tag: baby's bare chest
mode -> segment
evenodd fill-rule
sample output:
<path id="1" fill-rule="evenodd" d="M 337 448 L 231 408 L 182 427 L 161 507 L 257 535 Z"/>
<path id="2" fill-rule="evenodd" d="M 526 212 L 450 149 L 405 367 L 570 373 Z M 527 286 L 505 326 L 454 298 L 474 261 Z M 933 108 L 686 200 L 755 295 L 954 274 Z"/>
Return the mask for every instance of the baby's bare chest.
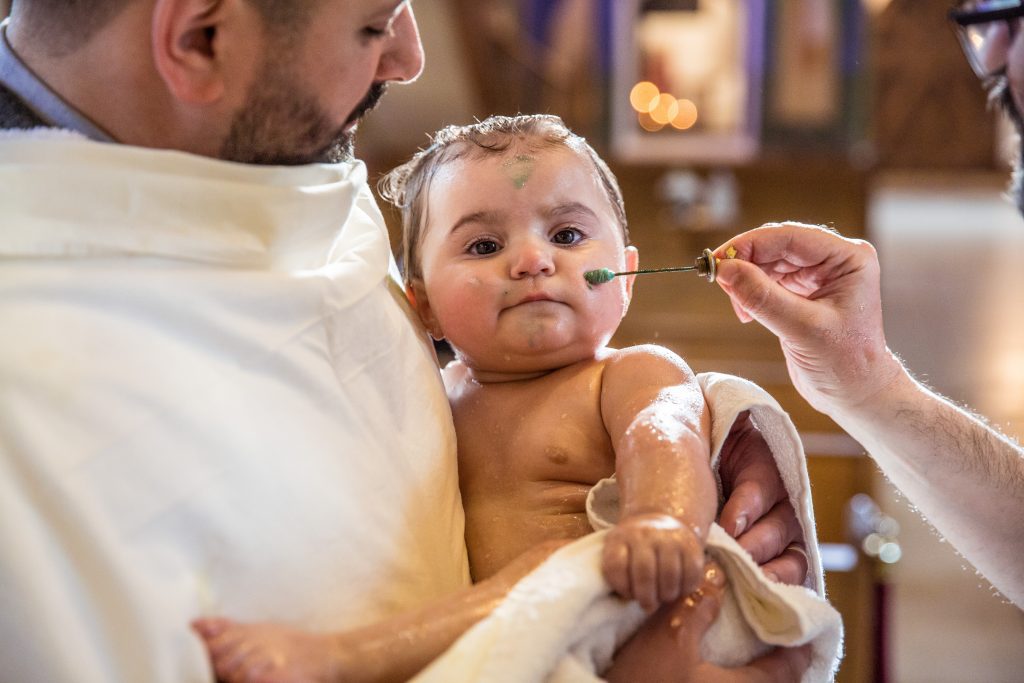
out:
<path id="1" fill-rule="evenodd" d="M 536 382 L 514 387 L 497 387 L 498 391 L 483 391 L 464 404 L 453 406 L 458 436 L 460 478 L 464 486 L 508 490 L 512 484 L 528 486 L 562 482 L 593 483 L 614 473 L 614 452 L 601 415 L 600 377 L 599 373 L 581 373 L 558 382 Z"/>

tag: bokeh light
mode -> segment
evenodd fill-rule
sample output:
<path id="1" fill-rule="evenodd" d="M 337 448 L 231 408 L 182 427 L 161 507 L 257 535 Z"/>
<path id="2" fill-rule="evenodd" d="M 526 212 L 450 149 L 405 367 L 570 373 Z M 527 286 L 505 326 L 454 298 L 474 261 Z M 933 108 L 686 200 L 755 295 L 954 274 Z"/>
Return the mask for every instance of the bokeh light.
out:
<path id="1" fill-rule="evenodd" d="M 657 99 L 655 106 L 651 109 L 649 113 L 652 119 L 659 124 L 666 125 L 675 118 L 679 110 L 679 104 L 675 97 L 666 93 L 662 93 Z"/>
<path id="2" fill-rule="evenodd" d="M 671 125 L 678 130 L 686 130 L 694 126 L 698 118 L 698 111 L 696 105 L 691 100 L 685 99 L 678 99 L 677 104 L 678 110 L 676 115 L 671 120 Z"/>
<path id="3" fill-rule="evenodd" d="M 648 81 L 641 81 L 634 86 L 630 93 L 630 102 L 635 111 L 642 113 L 650 112 L 657 100 L 660 94 L 659 88 L 653 83 Z"/>
<path id="4" fill-rule="evenodd" d="M 664 128 L 665 124 L 659 123 L 653 119 L 649 113 L 643 112 L 638 113 L 638 123 L 643 130 L 650 132 L 657 132 Z"/>

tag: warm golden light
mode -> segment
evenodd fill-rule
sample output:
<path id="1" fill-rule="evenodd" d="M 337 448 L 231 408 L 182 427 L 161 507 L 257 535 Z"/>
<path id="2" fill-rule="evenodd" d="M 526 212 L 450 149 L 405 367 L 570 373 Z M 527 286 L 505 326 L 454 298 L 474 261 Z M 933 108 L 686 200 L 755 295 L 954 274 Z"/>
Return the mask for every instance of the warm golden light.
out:
<path id="1" fill-rule="evenodd" d="M 678 130 L 686 130 L 692 127 L 696 122 L 698 118 L 698 111 L 696 105 L 691 101 L 687 99 L 680 99 L 677 101 L 678 111 L 671 121 L 671 125 Z"/>
<path id="2" fill-rule="evenodd" d="M 659 132 L 664 126 L 664 124 L 659 123 L 652 118 L 651 115 L 645 112 L 640 112 L 638 115 L 638 123 L 643 130 L 650 132 Z"/>
<path id="3" fill-rule="evenodd" d="M 630 93 L 630 102 L 635 111 L 645 113 L 651 110 L 660 94 L 658 87 L 654 83 L 647 81 L 640 81 L 632 89 Z"/>
<path id="4" fill-rule="evenodd" d="M 654 121 L 662 125 L 666 125 L 675 118 L 679 110 L 679 105 L 677 101 L 673 96 L 663 92 L 657 99 L 655 106 L 650 110 L 649 114 Z"/>

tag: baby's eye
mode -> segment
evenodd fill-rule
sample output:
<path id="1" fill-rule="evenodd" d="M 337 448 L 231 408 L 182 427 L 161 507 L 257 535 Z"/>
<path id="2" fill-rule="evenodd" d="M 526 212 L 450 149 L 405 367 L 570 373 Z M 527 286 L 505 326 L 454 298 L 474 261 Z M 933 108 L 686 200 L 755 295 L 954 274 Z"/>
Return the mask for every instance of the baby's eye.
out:
<path id="1" fill-rule="evenodd" d="M 556 232 L 552 238 L 552 242 L 563 245 L 570 245 L 579 242 L 583 237 L 582 232 L 576 228 L 563 228 Z"/>
<path id="2" fill-rule="evenodd" d="M 471 254 L 478 255 L 487 255 L 492 254 L 498 251 L 499 247 L 495 241 L 485 239 L 474 242 L 469 246 L 468 250 Z"/>

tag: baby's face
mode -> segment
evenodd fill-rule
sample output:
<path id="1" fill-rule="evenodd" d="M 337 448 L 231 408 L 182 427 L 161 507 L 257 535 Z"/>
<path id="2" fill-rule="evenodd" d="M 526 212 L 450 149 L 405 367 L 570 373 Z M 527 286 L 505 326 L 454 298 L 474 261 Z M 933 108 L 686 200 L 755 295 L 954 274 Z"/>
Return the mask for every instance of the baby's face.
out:
<path id="1" fill-rule="evenodd" d="M 416 294 L 418 309 L 434 335 L 447 337 L 463 362 L 480 376 L 496 377 L 546 371 L 591 357 L 608 342 L 627 309 L 633 277 L 620 277 L 607 284 L 590 287 L 582 274 L 591 269 L 634 270 L 637 250 L 625 247 L 623 234 L 591 162 L 565 147 L 536 151 L 512 148 L 502 155 L 457 160 L 441 168 L 430 184 L 421 254 L 423 285 Z"/>

